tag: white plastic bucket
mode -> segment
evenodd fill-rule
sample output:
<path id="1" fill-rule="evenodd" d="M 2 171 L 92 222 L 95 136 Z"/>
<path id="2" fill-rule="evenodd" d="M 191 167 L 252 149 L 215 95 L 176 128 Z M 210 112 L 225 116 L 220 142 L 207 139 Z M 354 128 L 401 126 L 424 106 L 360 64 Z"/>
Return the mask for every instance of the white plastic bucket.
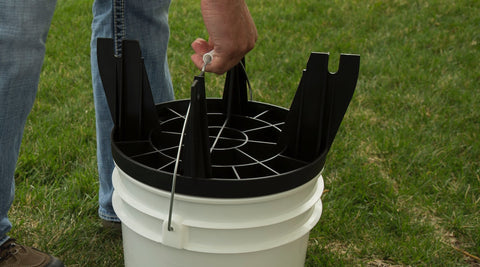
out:
<path id="1" fill-rule="evenodd" d="M 266 196 L 247 198 L 212 198 L 198 197 L 176 194 L 173 209 L 172 223 L 173 231 L 167 231 L 170 196 L 170 192 L 151 187 L 137 181 L 116 167 L 113 174 L 113 182 L 115 190 L 113 196 L 113 206 L 122 223 L 125 266 L 133 267 L 142 266 L 189 267 L 300 267 L 304 265 L 310 230 L 317 224 L 322 212 L 322 204 L 320 198 L 323 191 L 323 180 L 320 174 L 306 184 L 288 191 Z"/>

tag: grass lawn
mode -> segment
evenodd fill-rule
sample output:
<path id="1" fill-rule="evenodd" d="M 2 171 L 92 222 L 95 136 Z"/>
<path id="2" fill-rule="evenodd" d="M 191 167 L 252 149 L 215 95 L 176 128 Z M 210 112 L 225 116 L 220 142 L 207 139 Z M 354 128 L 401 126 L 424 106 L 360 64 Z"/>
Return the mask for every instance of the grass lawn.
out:
<path id="1" fill-rule="evenodd" d="M 259 32 L 257 47 L 247 56 L 247 69 L 252 86 L 254 99 L 286 107 L 290 105 L 302 72 L 311 51 L 330 52 L 330 68 L 333 73 L 338 65 L 339 52 L 361 54 L 360 76 L 355 94 L 329 154 L 323 175 L 325 180 L 324 209 L 320 222 L 311 232 L 306 266 L 340 266 L 344 265 L 387 266 L 409 265 L 480 266 L 480 66 L 480 2 L 475 0 L 448 1 L 402 0 L 383 1 L 249 0 L 249 5 Z M 92 1 L 59 0 L 48 39 L 46 57 L 36 102 L 27 123 L 16 174 L 16 198 L 9 215 L 15 226 L 10 234 L 23 243 L 31 244 L 57 255 L 69 266 L 121 266 L 123 262 L 121 236 L 104 231 L 97 216 L 97 182 L 94 113 L 89 62 L 89 45 Z M 198 71 L 190 61 L 190 43 L 197 37 L 207 38 L 202 22 L 198 1 L 176 0 L 172 3 L 170 15 L 171 31 L 169 62 L 177 98 L 188 97 L 191 80 Z M 207 96 L 220 97 L 224 76 L 207 75 Z"/>

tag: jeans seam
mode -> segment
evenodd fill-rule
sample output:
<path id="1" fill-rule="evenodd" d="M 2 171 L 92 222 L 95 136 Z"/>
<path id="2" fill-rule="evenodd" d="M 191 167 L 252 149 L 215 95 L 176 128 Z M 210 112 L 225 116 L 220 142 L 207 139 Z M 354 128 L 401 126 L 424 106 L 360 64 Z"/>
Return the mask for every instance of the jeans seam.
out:
<path id="1" fill-rule="evenodd" d="M 126 36 L 125 13 L 125 0 L 113 0 L 113 19 L 114 31 L 113 36 L 114 34 L 115 56 L 117 57 L 121 57 L 122 55 L 122 42 L 125 38 Z"/>

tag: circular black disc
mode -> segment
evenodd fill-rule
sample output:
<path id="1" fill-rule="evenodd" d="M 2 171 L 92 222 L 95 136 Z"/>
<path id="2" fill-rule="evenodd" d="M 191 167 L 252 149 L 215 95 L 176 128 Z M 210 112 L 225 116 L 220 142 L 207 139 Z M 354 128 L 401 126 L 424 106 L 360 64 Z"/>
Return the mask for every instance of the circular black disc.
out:
<path id="1" fill-rule="evenodd" d="M 231 115 L 227 122 L 221 99 L 207 99 L 207 109 L 208 129 L 212 177 L 204 178 L 184 176 L 182 162 L 180 158 L 176 187 L 176 193 L 205 197 L 238 198 L 259 196 L 282 192 L 299 186 L 316 177 L 323 167 L 325 154 L 312 162 L 307 162 L 282 155 L 282 150 L 277 144 L 289 110 L 260 102 L 248 102 L 247 114 L 241 115 Z M 112 136 L 112 152 L 117 166 L 128 175 L 141 182 L 160 189 L 170 191 L 180 138 L 189 100 L 181 100 L 160 104 L 156 106 L 160 124 L 160 128 L 151 131 L 149 140 L 129 141 L 121 141 L 115 140 L 115 128 Z"/>

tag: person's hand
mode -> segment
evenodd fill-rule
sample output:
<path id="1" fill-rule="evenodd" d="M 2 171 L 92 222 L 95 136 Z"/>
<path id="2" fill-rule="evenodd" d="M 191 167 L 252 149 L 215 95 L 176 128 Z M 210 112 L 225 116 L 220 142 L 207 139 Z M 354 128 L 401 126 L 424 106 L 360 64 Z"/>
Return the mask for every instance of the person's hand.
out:
<path id="1" fill-rule="evenodd" d="M 209 35 L 208 42 L 198 37 L 191 45 L 195 53 L 191 58 L 195 65 L 200 69 L 203 67 L 203 55 L 208 52 L 214 50 L 213 59 L 211 63 L 206 66 L 206 71 L 221 74 L 227 71 L 237 64 L 254 46 L 257 39 L 257 31 L 254 23 L 247 6 L 244 0 L 202 0 L 201 5 L 202 13 L 205 25 Z"/>

